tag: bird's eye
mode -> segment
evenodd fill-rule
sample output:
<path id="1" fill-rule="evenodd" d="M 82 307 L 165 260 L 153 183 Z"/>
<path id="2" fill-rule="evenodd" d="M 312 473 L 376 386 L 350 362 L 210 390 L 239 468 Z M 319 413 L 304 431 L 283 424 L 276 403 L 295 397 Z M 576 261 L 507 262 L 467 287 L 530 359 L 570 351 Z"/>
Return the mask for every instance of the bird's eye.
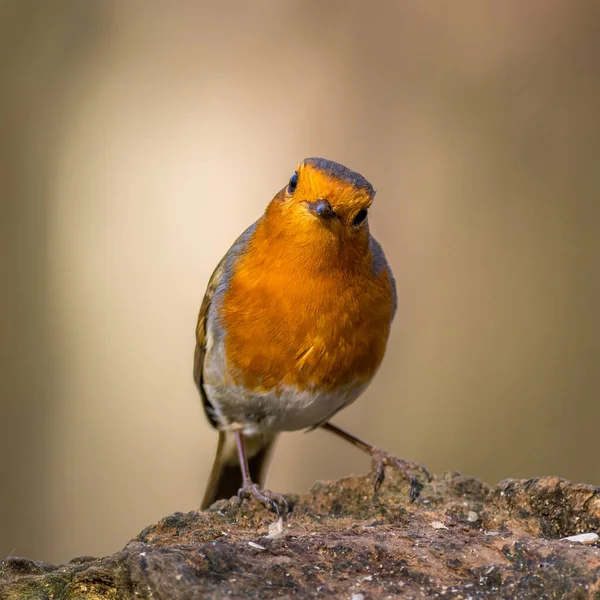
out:
<path id="1" fill-rule="evenodd" d="M 366 219 L 368 212 L 366 209 L 361 209 L 356 215 L 353 220 L 353 224 L 354 226 L 358 226 Z"/>
<path id="2" fill-rule="evenodd" d="M 290 178 L 288 187 L 288 191 L 290 194 L 294 192 L 297 186 L 298 180 L 298 174 L 296 171 Z"/>

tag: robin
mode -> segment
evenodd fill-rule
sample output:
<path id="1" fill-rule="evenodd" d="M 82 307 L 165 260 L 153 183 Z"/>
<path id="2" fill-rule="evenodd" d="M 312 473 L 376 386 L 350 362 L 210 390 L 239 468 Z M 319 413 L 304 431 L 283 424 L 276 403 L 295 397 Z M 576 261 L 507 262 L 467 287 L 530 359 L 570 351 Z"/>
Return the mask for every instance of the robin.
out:
<path id="1" fill-rule="evenodd" d="M 364 177 L 342 165 L 322 158 L 307 158 L 297 167 L 286 186 L 275 195 L 263 215 L 237 239 L 213 272 L 201 306 L 197 323 L 194 374 L 208 420 L 219 432 L 216 456 L 201 507 L 206 508 L 217 500 L 238 494 L 239 500 L 254 497 L 277 512 L 288 505 L 283 496 L 262 488 L 275 439 L 280 432 L 320 427 L 338 435 L 373 456 L 375 491 L 382 484 L 385 465 L 394 464 L 411 483 L 411 500 L 418 495 L 419 485 L 411 470 L 422 470 L 429 479 L 429 474 L 423 465 L 398 459 L 329 422 L 334 415 L 357 399 L 370 383 L 382 361 L 396 307 L 396 283 L 380 244 L 369 234 L 368 215 L 376 191 Z"/>

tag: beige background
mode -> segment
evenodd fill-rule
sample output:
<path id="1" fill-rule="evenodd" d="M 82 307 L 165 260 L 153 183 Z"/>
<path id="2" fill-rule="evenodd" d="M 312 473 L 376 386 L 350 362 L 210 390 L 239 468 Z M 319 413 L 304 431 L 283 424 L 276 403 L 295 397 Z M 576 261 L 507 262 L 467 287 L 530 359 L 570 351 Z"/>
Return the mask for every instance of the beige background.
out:
<path id="1" fill-rule="evenodd" d="M 317 155 L 343 162 L 368 177 L 379 191 L 370 223 L 396 272 L 401 300 L 385 363 L 370 390 L 335 421 L 398 455 L 425 462 L 436 473 L 451 468 L 495 482 L 503 478 L 553 474 L 600 485 L 598 441 L 600 332 L 598 268 L 600 122 L 599 3 L 591 1 L 425 2 L 278 1 L 193 3 L 15 0 L 0 2 L 1 395 L 0 552 L 54 561 L 115 551 L 146 525 L 176 510 L 189 511 L 198 505 L 211 462 L 216 437 L 205 421 L 191 377 L 194 323 L 209 275 L 236 235 L 255 219 L 304 157 Z M 316 480 L 367 470 L 368 460 L 336 439 L 318 431 L 285 435 L 277 451 L 267 483 L 277 491 L 303 491 Z"/>

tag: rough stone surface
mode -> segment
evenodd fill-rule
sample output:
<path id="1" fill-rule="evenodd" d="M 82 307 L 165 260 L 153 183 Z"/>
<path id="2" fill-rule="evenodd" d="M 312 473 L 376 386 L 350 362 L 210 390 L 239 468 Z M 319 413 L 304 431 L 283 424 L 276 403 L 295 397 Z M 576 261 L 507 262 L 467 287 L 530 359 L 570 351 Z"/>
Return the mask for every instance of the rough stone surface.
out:
<path id="1" fill-rule="evenodd" d="M 260 505 L 221 501 L 205 512 L 176 513 L 145 529 L 120 552 L 105 558 L 80 557 L 65 565 L 55 566 L 13 557 L 0 562 L 0 599 L 141 599 L 168 600 L 214 598 L 364 598 L 521 598 L 600 599 L 600 547 L 563 541 L 559 538 L 583 532 L 600 532 L 600 488 L 553 478 L 504 481 L 491 490 L 480 481 L 450 472 L 426 484 L 417 502 L 408 502 L 408 485 L 390 470 L 381 489 L 375 497 L 369 477 L 351 477 L 335 482 L 320 482 L 305 496 L 288 496 L 292 510 L 285 521 L 283 535 L 270 539 L 265 537 L 276 517 Z"/>

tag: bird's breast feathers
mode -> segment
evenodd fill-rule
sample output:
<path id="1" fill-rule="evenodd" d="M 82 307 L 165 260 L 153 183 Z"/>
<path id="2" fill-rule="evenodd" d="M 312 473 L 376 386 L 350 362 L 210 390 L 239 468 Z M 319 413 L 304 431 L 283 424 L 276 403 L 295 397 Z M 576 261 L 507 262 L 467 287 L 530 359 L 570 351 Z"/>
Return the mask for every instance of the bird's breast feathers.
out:
<path id="1" fill-rule="evenodd" d="M 217 289 L 207 321 L 208 336 L 204 369 L 205 387 L 217 412 L 221 402 L 239 404 L 248 422 L 261 423 L 261 406 L 272 406 L 276 397 L 289 411 L 292 426 L 276 425 L 282 429 L 299 429 L 326 419 L 340 408 L 356 399 L 372 379 L 383 358 L 393 314 L 395 300 L 394 283 L 389 267 L 382 268 L 380 247 L 371 245 L 380 255 L 376 257 L 370 252 L 367 268 L 338 268 L 316 271 L 300 256 L 278 251 L 274 244 L 253 244 L 257 236 L 254 230 L 242 253 L 236 249 L 234 259 L 228 263 L 225 283 Z M 228 420 L 232 420 L 232 406 L 227 406 Z M 256 248 L 267 248 L 268 252 L 260 251 Z"/>

